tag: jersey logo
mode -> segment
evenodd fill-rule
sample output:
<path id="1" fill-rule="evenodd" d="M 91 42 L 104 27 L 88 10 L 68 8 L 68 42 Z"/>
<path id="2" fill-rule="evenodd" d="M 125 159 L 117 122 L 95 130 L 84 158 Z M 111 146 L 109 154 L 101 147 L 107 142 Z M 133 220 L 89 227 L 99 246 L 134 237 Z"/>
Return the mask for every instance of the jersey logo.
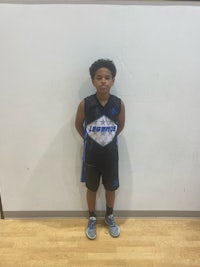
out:
<path id="1" fill-rule="evenodd" d="M 101 146 L 105 146 L 111 142 L 114 138 L 116 134 L 117 130 L 117 124 L 115 124 L 112 120 L 105 116 L 102 116 L 93 122 L 88 125 L 87 124 L 86 130 L 88 135 Z"/>

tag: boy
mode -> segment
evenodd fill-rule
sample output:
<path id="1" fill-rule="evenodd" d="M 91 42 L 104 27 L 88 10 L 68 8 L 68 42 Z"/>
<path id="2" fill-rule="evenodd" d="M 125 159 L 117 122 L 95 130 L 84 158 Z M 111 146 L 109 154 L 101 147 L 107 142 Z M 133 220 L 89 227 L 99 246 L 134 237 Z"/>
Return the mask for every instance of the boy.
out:
<path id="1" fill-rule="evenodd" d="M 118 152 L 117 137 L 124 127 L 125 119 L 125 106 L 121 99 L 115 96 L 110 94 L 110 90 L 114 82 L 116 74 L 116 68 L 114 64 L 111 60 L 103 59 L 99 59 L 93 63 L 89 69 L 92 82 L 96 90 L 96 94 L 89 96 L 82 100 L 78 107 L 76 116 L 75 125 L 78 132 L 84 140 L 83 167 L 83 172 L 85 179 L 87 190 L 87 201 L 89 213 L 89 222 L 86 230 L 86 234 L 89 239 L 96 239 L 96 216 L 95 211 L 96 193 L 98 189 L 101 177 L 105 189 L 106 205 L 106 210 L 105 221 L 109 228 L 109 232 L 111 236 L 116 237 L 120 236 L 120 230 L 115 222 L 113 214 L 113 210 L 115 198 L 115 191 L 119 187 L 118 172 Z"/>

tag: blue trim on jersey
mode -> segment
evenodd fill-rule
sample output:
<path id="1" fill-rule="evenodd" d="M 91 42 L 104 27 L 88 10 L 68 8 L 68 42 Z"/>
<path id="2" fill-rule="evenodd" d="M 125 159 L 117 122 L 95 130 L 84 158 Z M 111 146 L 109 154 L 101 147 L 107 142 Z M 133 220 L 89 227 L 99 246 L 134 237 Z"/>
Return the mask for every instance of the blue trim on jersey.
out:
<path id="1" fill-rule="evenodd" d="M 82 157 L 82 164 L 81 177 L 80 181 L 83 183 L 85 183 L 86 179 L 85 174 L 85 152 L 87 135 L 86 126 L 86 122 L 84 125 L 84 145 Z"/>

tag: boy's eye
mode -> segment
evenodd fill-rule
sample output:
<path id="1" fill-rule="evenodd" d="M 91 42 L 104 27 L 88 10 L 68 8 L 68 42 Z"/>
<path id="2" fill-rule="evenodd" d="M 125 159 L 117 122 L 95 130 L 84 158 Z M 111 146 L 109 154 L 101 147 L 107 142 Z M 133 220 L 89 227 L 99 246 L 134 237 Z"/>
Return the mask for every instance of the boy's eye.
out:
<path id="1" fill-rule="evenodd" d="M 110 80 L 112 78 L 110 76 L 106 76 L 105 78 L 106 80 Z M 96 79 L 99 80 L 103 79 L 103 77 L 99 76 L 97 76 Z"/>

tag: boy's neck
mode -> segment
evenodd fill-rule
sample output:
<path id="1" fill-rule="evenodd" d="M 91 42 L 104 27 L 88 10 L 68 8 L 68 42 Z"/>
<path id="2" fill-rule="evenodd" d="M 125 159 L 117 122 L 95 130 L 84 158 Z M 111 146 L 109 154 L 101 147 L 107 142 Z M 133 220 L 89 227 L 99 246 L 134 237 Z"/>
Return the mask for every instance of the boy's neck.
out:
<path id="1" fill-rule="evenodd" d="M 96 93 L 96 95 L 99 101 L 103 106 L 106 105 L 107 101 L 108 102 L 110 95 L 110 93 L 106 94 L 100 94 Z"/>

